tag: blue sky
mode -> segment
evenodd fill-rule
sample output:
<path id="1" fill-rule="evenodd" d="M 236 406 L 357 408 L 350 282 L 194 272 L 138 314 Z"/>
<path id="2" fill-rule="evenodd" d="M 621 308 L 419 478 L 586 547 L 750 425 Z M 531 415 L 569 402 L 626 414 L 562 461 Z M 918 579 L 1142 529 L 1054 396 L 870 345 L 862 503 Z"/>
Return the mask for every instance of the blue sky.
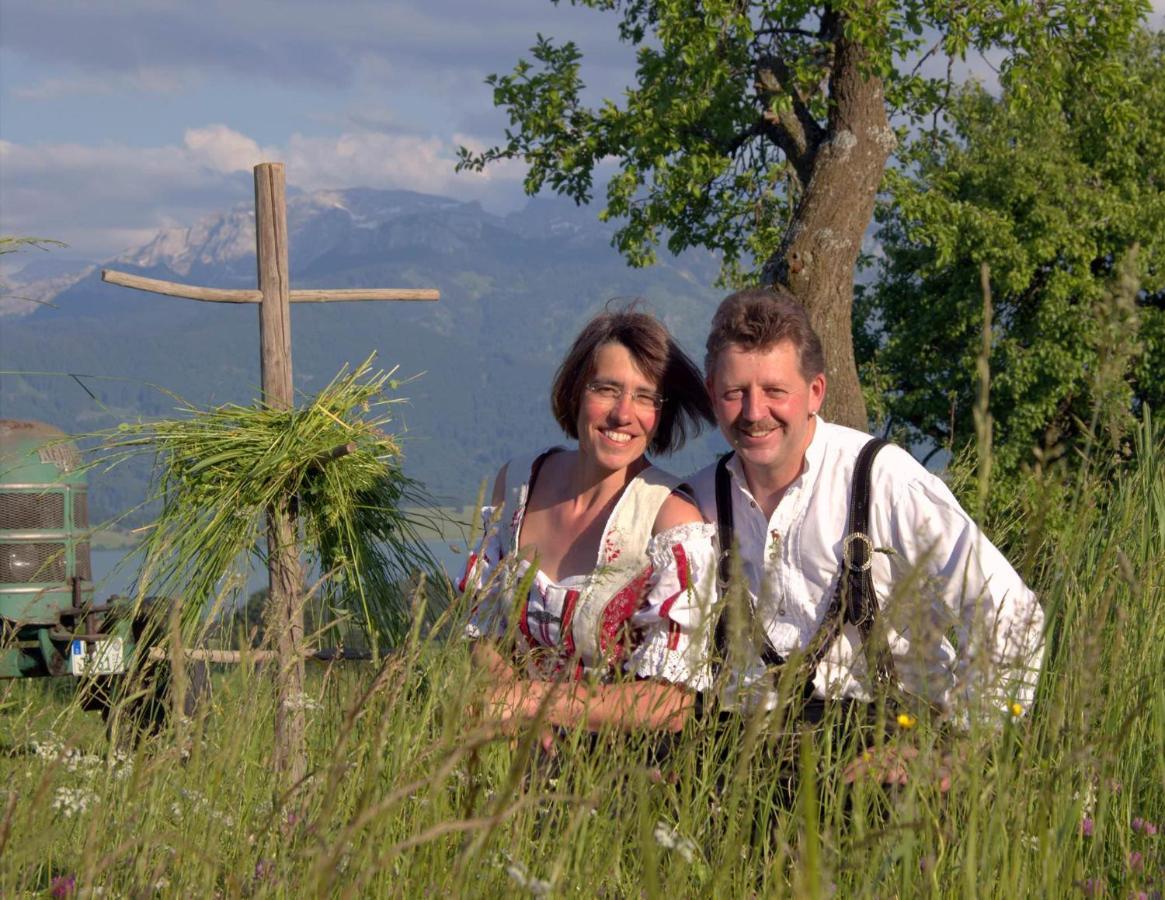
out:
<path id="1" fill-rule="evenodd" d="M 354 187 L 404 188 L 474 199 L 499 212 L 522 204 L 520 165 L 499 165 L 478 176 L 452 172 L 457 145 L 484 146 L 498 141 L 506 124 L 483 81 L 488 72 L 507 72 L 540 33 L 577 42 L 585 53 L 583 76 L 594 94 L 615 95 L 630 79 L 633 61 L 629 49 L 617 43 L 612 15 L 541 0 L 199 0 L 0 0 L 0 232 L 57 238 L 70 244 L 69 254 L 100 260 L 147 241 L 160 227 L 193 224 L 199 217 L 251 198 L 251 166 L 262 160 L 284 161 L 290 186 L 306 189 Z M 1154 0 L 1156 26 L 1164 23 L 1165 0 Z"/>
<path id="2" fill-rule="evenodd" d="M 506 120 L 492 105 L 486 74 L 510 69 L 540 33 L 577 41 L 587 55 L 587 82 L 595 91 L 614 92 L 629 79 L 633 57 L 616 41 L 611 15 L 533 0 L 320 3 L 316 0 L 189 2 L 185 0 L 0 0 L 0 232 L 61 238 L 73 254 L 101 259 L 148 239 L 160 226 L 192 224 L 199 216 L 251 197 L 250 168 L 261 160 L 285 161 L 290 186 L 308 189 L 358 186 L 411 189 L 479 200 L 499 211 L 521 205 L 521 166 L 499 166 L 480 176 L 452 172 L 457 145 L 483 146 L 498 141 Z"/>

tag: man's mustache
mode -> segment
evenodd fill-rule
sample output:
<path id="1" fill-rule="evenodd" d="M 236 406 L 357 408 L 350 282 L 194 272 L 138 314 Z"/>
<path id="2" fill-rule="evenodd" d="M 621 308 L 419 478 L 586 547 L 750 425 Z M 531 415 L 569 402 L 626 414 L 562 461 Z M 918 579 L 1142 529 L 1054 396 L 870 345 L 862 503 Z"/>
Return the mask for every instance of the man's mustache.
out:
<path id="1" fill-rule="evenodd" d="M 738 418 L 732 422 L 732 429 L 750 433 L 755 433 L 771 431 L 781 426 L 773 419 L 768 419 L 752 421 L 740 418 Z"/>

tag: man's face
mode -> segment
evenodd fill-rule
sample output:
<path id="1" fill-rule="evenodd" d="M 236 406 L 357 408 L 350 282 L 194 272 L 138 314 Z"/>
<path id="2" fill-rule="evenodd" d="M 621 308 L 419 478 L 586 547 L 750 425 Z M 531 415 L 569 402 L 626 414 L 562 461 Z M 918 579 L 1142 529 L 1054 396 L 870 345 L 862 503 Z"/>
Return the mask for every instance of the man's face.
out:
<path id="1" fill-rule="evenodd" d="M 763 478 L 766 482 L 777 481 L 784 487 L 800 474 L 806 449 L 813 435 L 815 415 L 824 399 L 825 379 L 821 373 L 807 381 L 801 373 L 798 352 L 791 341 L 782 341 L 763 349 L 745 350 L 731 343 L 721 351 L 713 371 L 708 373 L 707 384 L 719 427 L 740 458 L 750 478 Z"/>

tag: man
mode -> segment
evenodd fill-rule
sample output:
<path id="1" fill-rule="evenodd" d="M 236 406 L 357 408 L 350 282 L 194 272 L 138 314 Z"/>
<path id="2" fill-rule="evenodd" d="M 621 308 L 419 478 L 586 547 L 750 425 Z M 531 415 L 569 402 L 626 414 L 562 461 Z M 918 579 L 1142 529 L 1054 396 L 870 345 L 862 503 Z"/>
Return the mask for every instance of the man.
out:
<path id="1" fill-rule="evenodd" d="M 705 519 L 720 523 L 722 545 L 732 539 L 738 548 L 758 638 L 742 657 L 733 656 L 720 701 L 728 708 L 775 703 L 772 668 L 791 656 L 811 668 L 814 696 L 869 701 L 878 675 L 958 720 L 995 720 L 1022 714 L 1031 705 L 1043 647 L 1043 614 L 1035 596 L 964 511 L 944 483 L 900 448 L 885 444 L 875 456 L 869 474 L 868 526 L 852 528 L 855 465 L 870 435 L 820 420 L 818 413 L 826 393 L 822 347 L 800 304 L 784 290 L 748 289 L 727 297 L 716 312 L 707 344 L 706 380 L 719 427 L 734 451 L 727 460 L 704 468 L 689 481 Z M 717 467 L 725 502 L 717 504 Z"/>

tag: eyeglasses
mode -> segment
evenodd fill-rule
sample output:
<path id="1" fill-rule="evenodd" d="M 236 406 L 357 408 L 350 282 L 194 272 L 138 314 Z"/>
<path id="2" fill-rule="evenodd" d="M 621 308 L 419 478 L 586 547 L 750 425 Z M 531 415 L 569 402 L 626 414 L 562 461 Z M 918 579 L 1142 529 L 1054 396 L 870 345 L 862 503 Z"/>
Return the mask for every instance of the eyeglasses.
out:
<path id="1" fill-rule="evenodd" d="M 621 400 L 624 395 L 629 394 L 634 405 L 639 408 L 645 410 L 651 409 L 657 411 L 663 408 L 666 399 L 656 392 L 641 390 L 625 390 L 622 386 L 608 382 L 592 381 L 585 385 L 586 391 L 598 402 L 605 406 L 614 406 Z"/>

